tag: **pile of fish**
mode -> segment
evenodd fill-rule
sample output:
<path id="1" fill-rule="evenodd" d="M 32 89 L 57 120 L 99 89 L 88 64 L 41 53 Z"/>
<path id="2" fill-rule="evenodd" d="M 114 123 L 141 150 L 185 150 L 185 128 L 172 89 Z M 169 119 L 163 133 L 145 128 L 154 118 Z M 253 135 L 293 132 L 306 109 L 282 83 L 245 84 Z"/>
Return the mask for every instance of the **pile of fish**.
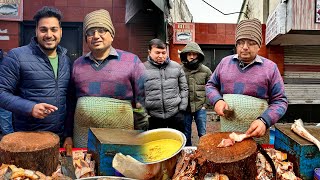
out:
<path id="1" fill-rule="evenodd" d="M 268 149 L 264 149 L 271 158 L 276 168 L 277 174 L 278 179 L 281 180 L 302 180 L 294 174 L 293 169 L 293 163 L 288 161 L 287 160 L 287 154 L 269 147 Z M 257 156 L 257 161 L 258 175 L 256 179 L 261 180 L 271 180 L 273 175 L 271 166 L 267 161 L 265 157 L 259 152 Z"/>

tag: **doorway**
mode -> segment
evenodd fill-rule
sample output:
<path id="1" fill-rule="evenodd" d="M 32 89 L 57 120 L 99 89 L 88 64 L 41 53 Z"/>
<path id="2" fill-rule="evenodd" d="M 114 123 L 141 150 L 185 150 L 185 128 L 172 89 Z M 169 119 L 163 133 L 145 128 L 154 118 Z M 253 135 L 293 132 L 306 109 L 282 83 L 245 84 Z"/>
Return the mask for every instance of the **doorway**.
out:
<path id="1" fill-rule="evenodd" d="M 203 64 L 210 68 L 212 72 L 214 71 L 216 67 L 224 57 L 234 54 L 235 50 L 234 49 L 234 45 L 200 45 L 201 48 L 205 56 L 205 59 Z"/>

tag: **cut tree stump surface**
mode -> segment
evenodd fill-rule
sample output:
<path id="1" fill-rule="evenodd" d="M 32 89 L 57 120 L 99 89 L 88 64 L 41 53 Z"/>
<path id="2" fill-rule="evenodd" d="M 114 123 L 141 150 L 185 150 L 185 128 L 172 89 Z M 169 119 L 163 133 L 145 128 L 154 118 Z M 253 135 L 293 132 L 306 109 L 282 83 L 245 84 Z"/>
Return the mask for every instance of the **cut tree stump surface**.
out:
<path id="1" fill-rule="evenodd" d="M 59 161 L 59 153 L 60 141 L 58 136 L 50 132 L 16 132 L 4 136 L 0 142 L 0 163 L 8 164 L 12 164 L 25 169 L 29 169 L 42 172 L 48 176 L 52 174 L 56 169 L 58 165 Z"/>
<path id="2" fill-rule="evenodd" d="M 208 173 L 213 173 L 218 172 L 218 173 L 227 175 L 230 180 L 242 180 L 246 179 L 248 180 L 255 179 L 257 175 L 256 159 L 257 151 L 257 146 L 255 141 L 250 138 L 243 141 L 235 143 L 234 145 L 229 147 L 219 148 L 216 146 L 222 141 L 223 137 L 226 140 L 231 132 L 218 132 L 216 133 L 212 133 L 201 137 L 199 143 L 196 153 L 199 161 L 201 161 L 200 166 L 198 170 L 199 179 L 204 179 L 204 176 Z"/>

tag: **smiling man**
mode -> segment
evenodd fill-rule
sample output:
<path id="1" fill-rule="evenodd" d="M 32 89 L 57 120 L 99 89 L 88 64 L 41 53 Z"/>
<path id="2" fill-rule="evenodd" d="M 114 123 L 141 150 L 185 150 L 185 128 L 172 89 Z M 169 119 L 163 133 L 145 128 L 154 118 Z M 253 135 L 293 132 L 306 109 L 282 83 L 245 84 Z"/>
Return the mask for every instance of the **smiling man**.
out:
<path id="1" fill-rule="evenodd" d="M 241 21 L 237 26 L 236 33 L 236 48 L 237 54 L 223 58 L 212 75 L 206 86 L 206 93 L 217 114 L 221 116 L 221 131 L 241 131 L 252 137 L 262 137 L 256 141 L 263 143 L 269 143 L 268 128 L 279 120 L 285 113 L 288 106 L 288 102 L 284 92 L 284 85 L 283 80 L 276 64 L 272 61 L 258 55 L 262 41 L 262 33 L 261 22 L 255 19 Z M 234 117 L 225 117 L 226 110 L 230 110 L 234 111 Z"/>
<path id="2" fill-rule="evenodd" d="M 74 64 L 72 75 L 72 81 L 75 87 L 75 93 L 77 101 L 74 118 L 74 137 L 75 147 L 86 147 L 87 143 L 88 127 L 99 127 L 123 129 L 147 129 L 147 124 L 146 115 L 142 107 L 144 103 L 144 78 L 145 68 L 138 56 L 132 53 L 117 49 L 111 46 L 115 36 L 115 30 L 109 12 L 103 8 L 89 13 L 85 16 L 83 25 L 84 29 L 85 40 L 90 50 L 89 53 L 77 59 Z"/>
<path id="3" fill-rule="evenodd" d="M 34 19 L 36 23 L 36 37 L 33 37 L 28 45 L 13 49 L 0 61 L 0 107 L 13 112 L 13 121 L 14 131 L 50 131 L 59 135 L 62 142 L 72 135 L 72 129 L 67 124 L 66 117 L 67 89 L 69 84 L 71 65 L 69 58 L 66 56 L 67 50 L 59 46 L 62 35 L 61 22 L 62 15 L 59 10 L 51 7 L 44 7 L 35 14 Z"/>

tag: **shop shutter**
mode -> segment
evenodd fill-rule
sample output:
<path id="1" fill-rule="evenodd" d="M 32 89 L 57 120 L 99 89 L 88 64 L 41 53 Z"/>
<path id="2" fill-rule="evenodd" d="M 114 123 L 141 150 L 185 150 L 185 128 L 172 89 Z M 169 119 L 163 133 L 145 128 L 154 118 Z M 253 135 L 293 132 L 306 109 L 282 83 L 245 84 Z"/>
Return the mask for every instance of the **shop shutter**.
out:
<path id="1" fill-rule="evenodd" d="M 320 104 L 320 46 L 286 46 L 284 49 L 284 79 L 286 91 L 287 96 L 290 104 Z"/>

